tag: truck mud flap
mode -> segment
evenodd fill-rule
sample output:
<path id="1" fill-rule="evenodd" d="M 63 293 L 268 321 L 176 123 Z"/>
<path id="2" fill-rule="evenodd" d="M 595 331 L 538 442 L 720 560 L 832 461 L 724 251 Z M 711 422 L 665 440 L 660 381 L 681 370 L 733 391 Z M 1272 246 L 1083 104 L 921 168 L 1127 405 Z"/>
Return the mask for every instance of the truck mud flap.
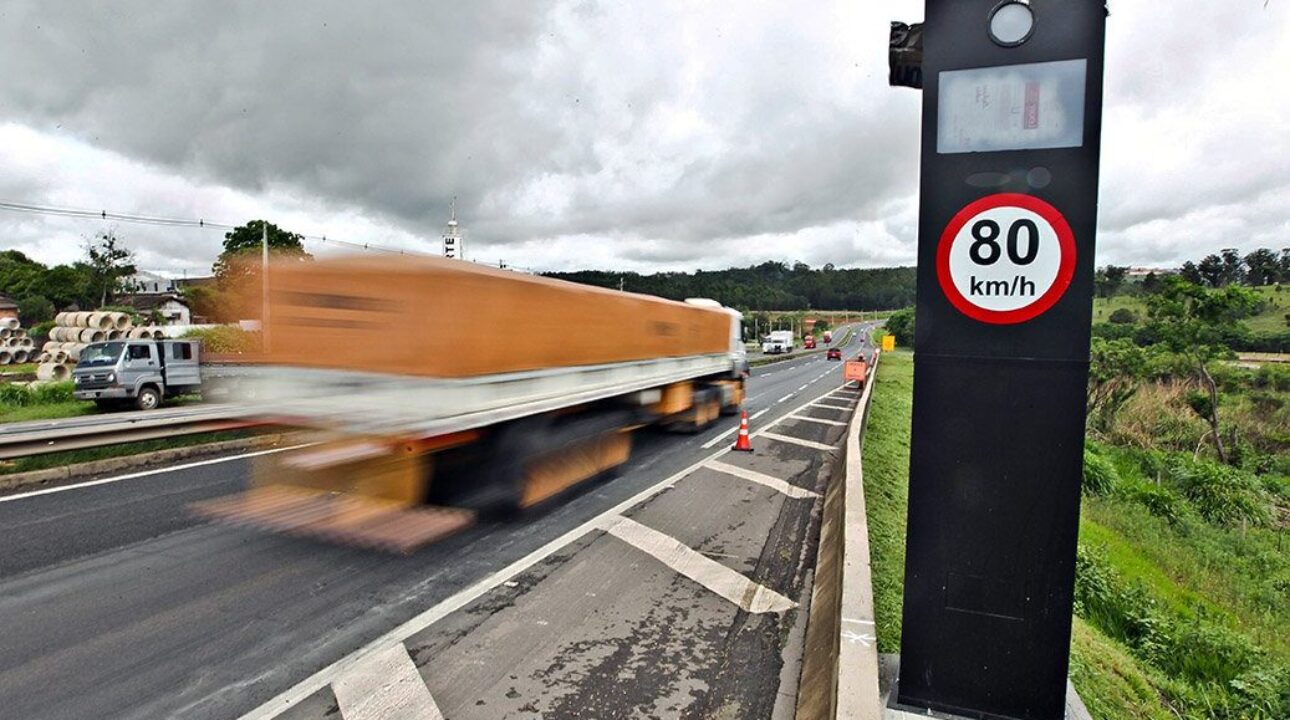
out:
<path id="1" fill-rule="evenodd" d="M 475 524 L 476 514 L 469 510 L 431 506 L 414 506 L 370 497 L 285 486 L 267 486 L 253 489 L 241 494 L 193 504 L 190 509 L 200 516 L 241 526 L 392 552 L 407 553 Z"/>

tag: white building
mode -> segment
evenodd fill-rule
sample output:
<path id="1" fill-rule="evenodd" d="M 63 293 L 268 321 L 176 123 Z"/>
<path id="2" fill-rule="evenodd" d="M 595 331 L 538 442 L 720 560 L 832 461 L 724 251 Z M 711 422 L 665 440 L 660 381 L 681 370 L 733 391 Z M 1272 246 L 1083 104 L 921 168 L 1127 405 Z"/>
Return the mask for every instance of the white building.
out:
<path id="1" fill-rule="evenodd" d="M 163 276 L 156 273 L 145 271 L 138 271 L 133 275 L 125 278 L 123 283 L 125 291 L 131 294 L 149 295 L 162 294 L 169 294 L 177 292 L 175 279 Z"/>
<path id="2" fill-rule="evenodd" d="M 118 296 L 116 303 L 130 307 L 145 316 L 155 313 L 159 318 L 159 325 L 190 325 L 192 320 L 191 310 L 182 297 L 176 294 L 163 294 L 141 293 L 139 294 Z"/>

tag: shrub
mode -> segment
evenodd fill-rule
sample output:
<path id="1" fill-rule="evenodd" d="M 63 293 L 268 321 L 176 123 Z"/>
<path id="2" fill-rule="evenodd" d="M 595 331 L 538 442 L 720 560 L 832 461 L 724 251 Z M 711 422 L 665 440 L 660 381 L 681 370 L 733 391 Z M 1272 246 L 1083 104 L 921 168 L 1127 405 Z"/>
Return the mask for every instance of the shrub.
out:
<path id="1" fill-rule="evenodd" d="M 894 313 L 886 320 L 885 327 L 888 332 L 896 337 L 898 343 L 907 347 L 914 347 L 915 323 L 915 311 L 911 307 Z"/>
<path id="2" fill-rule="evenodd" d="M 1109 322 L 1116 324 L 1136 324 L 1138 321 L 1138 315 L 1132 310 L 1128 308 L 1119 308 L 1111 313 L 1109 317 Z"/>
<path id="3" fill-rule="evenodd" d="M 1118 472 L 1111 462 L 1087 448 L 1084 453 L 1082 492 L 1087 495 L 1102 496 L 1111 494 L 1115 489 L 1119 481 Z"/>
<path id="4" fill-rule="evenodd" d="M 1185 511 L 1185 502 L 1181 496 L 1168 488 L 1150 482 L 1130 481 L 1121 484 L 1116 492 L 1119 496 L 1129 501 L 1142 505 L 1149 513 L 1166 521 L 1172 525 L 1176 525 L 1180 522 Z"/>
<path id="5" fill-rule="evenodd" d="M 0 405 L 11 407 L 25 407 L 35 405 L 53 404 L 73 401 L 73 383 L 69 382 L 33 384 L 26 386 L 11 383 L 0 385 Z"/>
<path id="6" fill-rule="evenodd" d="M 1169 474 L 1171 480 L 1192 504 L 1200 515 L 1210 522 L 1223 525 L 1249 524 L 1262 526 L 1270 521 L 1271 510 L 1269 499 L 1254 476 L 1235 468 L 1206 461 L 1181 461 L 1172 467 Z"/>
<path id="7" fill-rule="evenodd" d="M 258 351 L 261 345 L 260 332 L 247 332 L 236 326 L 223 325 L 210 328 L 194 328 L 184 334 L 184 338 L 194 338 L 200 340 L 203 352 L 220 353 L 244 353 Z"/>

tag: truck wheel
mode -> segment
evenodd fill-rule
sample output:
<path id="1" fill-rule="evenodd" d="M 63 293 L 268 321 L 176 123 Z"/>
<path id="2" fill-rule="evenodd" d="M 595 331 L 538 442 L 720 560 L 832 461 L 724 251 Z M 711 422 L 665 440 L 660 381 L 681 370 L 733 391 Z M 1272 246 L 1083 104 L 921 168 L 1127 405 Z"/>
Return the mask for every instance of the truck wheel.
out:
<path id="1" fill-rule="evenodd" d="M 135 401 L 136 407 L 140 410 L 152 410 L 157 408 L 161 403 L 161 393 L 154 387 L 150 386 L 146 386 L 139 391 Z"/>

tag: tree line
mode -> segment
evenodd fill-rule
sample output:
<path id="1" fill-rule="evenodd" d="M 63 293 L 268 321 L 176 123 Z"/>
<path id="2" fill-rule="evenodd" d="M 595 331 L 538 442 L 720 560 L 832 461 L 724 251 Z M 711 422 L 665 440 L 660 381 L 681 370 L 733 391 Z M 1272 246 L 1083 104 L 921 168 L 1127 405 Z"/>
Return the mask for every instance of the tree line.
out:
<path id="1" fill-rule="evenodd" d="M 710 298 L 728 306 L 746 310 L 884 310 L 913 305 L 915 288 L 915 268 L 838 269 L 831 264 L 815 269 L 804 263 L 789 264 L 769 260 L 758 265 L 723 270 L 686 272 L 664 272 L 649 274 L 595 270 L 543 273 L 549 277 L 590 285 L 653 295 L 678 300 L 693 297 Z"/>
<path id="2" fill-rule="evenodd" d="M 47 266 L 16 250 L 0 251 L 0 292 L 15 301 L 24 324 L 31 326 L 50 321 L 57 312 L 70 309 L 92 309 L 112 306 L 120 296 L 138 291 L 129 280 L 137 271 L 134 254 L 113 230 L 99 233 L 85 242 L 82 259 L 69 264 Z M 313 259 L 303 248 L 303 236 L 262 220 L 253 220 L 226 233 L 221 254 L 212 266 L 213 283 L 181 287 L 181 294 L 194 313 L 218 321 L 236 321 L 241 311 L 239 297 L 245 284 L 257 281 L 262 238 L 267 226 L 269 251 L 276 258 Z"/>

